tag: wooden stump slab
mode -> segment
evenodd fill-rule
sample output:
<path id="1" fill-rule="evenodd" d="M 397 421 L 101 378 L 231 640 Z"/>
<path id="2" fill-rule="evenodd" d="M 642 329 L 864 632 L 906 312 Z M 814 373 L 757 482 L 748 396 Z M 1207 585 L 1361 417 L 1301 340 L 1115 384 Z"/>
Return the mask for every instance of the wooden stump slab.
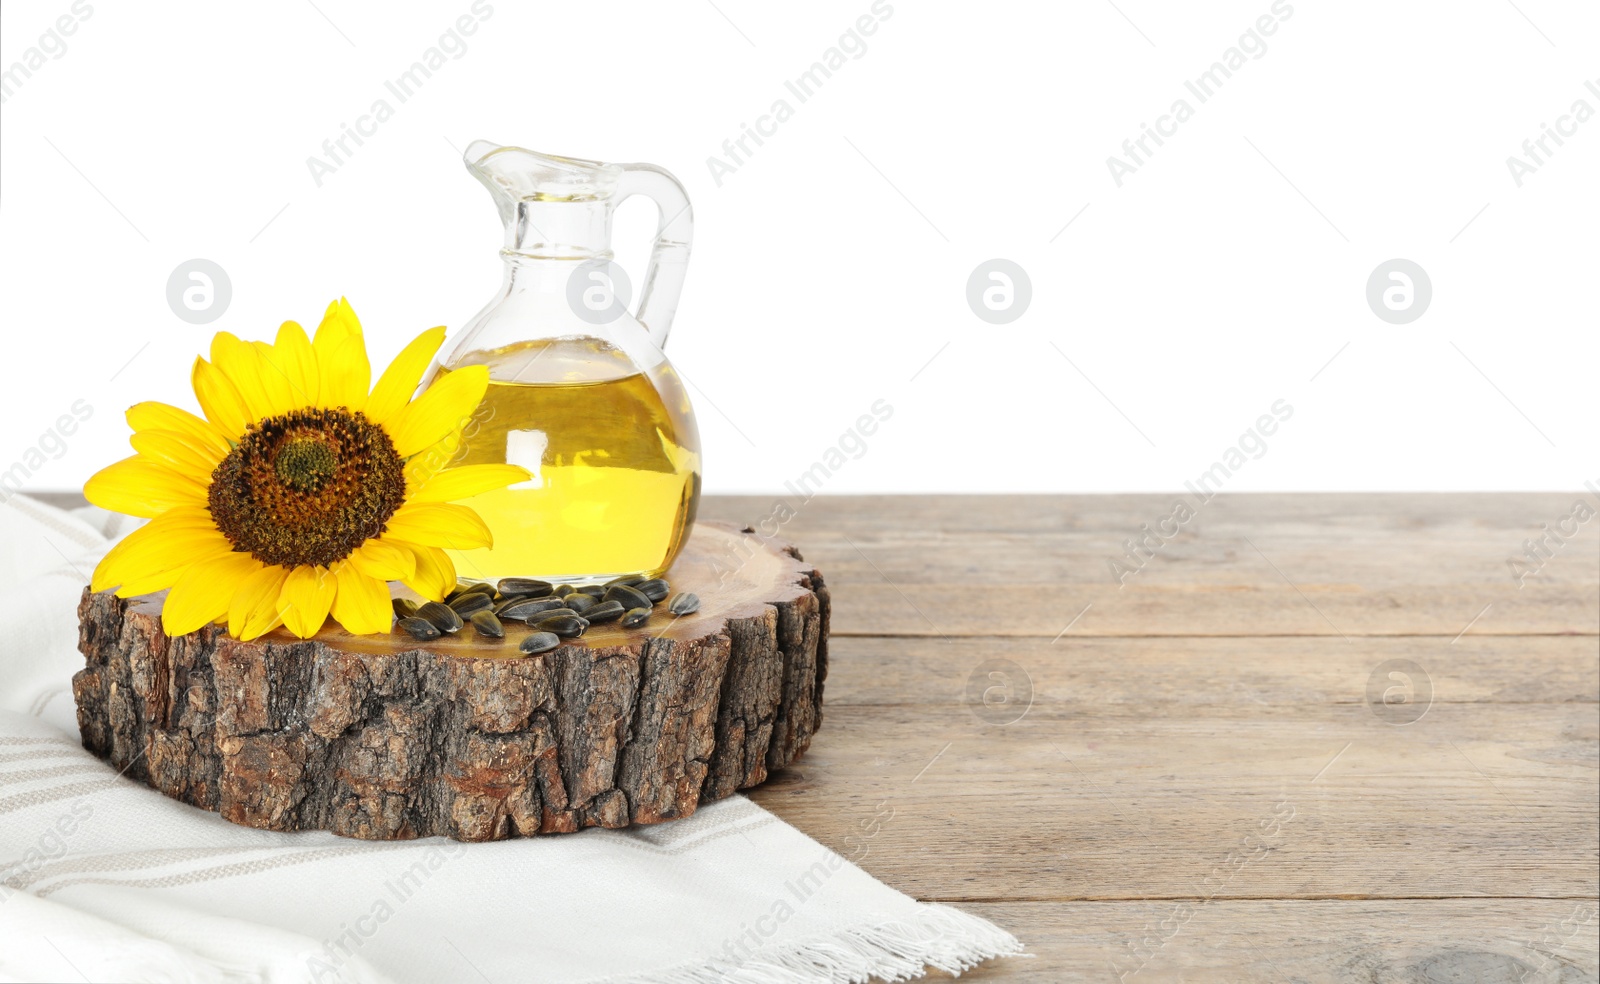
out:
<path id="1" fill-rule="evenodd" d="M 247 644 L 211 625 L 192 635 L 169 639 L 160 628 L 160 595 L 125 600 L 86 591 L 80 605 L 80 647 L 88 665 L 73 680 L 84 747 L 173 798 L 220 813 L 236 823 L 273 830 L 323 829 L 367 840 L 441 835 L 472 841 L 659 822 L 690 815 L 697 805 L 758 784 L 803 753 L 820 724 L 830 600 L 822 578 L 792 546 L 723 524 L 699 523 L 668 577 L 675 591 L 695 591 L 703 601 L 697 614 L 674 619 L 662 610 L 639 630 L 604 624 L 544 655 L 520 656 L 521 623 L 508 623 L 506 641 L 483 641 L 469 631 L 422 644 L 405 635 L 351 636 L 331 621 L 313 640 L 299 640 L 280 630 Z"/>

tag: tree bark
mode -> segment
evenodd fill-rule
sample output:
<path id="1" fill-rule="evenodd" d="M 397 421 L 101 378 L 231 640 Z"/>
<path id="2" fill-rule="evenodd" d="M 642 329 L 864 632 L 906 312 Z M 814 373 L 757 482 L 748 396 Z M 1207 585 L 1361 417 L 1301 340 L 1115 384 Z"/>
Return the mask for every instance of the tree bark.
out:
<path id="1" fill-rule="evenodd" d="M 73 678 L 84 747 L 173 798 L 218 812 L 235 823 L 275 830 L 324 829 L 355 838 L 398 839 L 437 835 L 472 841 L 659 822 L 689 815 L 697 805 L 760 783 L 803 753 L 820 724 L 829 612 L 829 591 L 792 546 L 726 525 L 701 523 L 670 573 L 673 591 L 694 591 L 702 598 L 699 613 L 674 620 L 661 605 L 646 626 L 632 631 L 605 623 L 545 654 L 522 657 L 516 645 L 529 630 L 511 621 L 503 641 L 481 640 L 471 630 L 422 644 L 407 635 L 351 636 L 331 621 L 313 640 L 297 640 L 280 630 L 252 642 L 237 641 L 216 625 L 171 639 L 160 629 L 160 595 L 127 600 L 86 591 L 80 606 L 80 647 L 88 665 Z"/>

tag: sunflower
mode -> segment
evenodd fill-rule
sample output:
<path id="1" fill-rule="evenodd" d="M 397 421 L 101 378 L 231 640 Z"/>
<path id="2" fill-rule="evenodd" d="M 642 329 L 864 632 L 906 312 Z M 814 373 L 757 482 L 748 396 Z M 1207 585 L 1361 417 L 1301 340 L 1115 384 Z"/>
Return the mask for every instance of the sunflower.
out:
<path id="1" fill-rule="evenodd" d="M 456 585 L 455 567 L 445 551 L 491 546 L 491 532 L 474 510 L 453 501 L 530 478 L 526 469 L 505 464 L 443 468 L 488 386 L 488 368 L 474 365 L 447 373 L 413 401 L 420 378 L 444 339 L 444 327 L 424 332 L 404 348 L 369 391 L 370 369 L 360 323 L 344 298 L 330 304 L 312 340 L 294 321 L 283 324 L 273 344 L 243 341 L 226 331 L 214 336 L 209 359 L 196 358 L 191 380 L 204 417 L 160 402 L 141 402 L 127 411 L 135 454 L 96 473 L 83 490 L 93 504 L 151 520 L 118 543 L 96 567 L 90 588 L 127 597 L 168 590 L 161 617 L 165 633 L 175 637 L 224 619 L 230 634 L 248 641 L 281 624 L 302 639 L 316 633 L 330 614 L 348 631 L 358 634 L 389 632 L 392 612 L 387 581 L 398 580 L 429 600 L 440 600 Z"/>

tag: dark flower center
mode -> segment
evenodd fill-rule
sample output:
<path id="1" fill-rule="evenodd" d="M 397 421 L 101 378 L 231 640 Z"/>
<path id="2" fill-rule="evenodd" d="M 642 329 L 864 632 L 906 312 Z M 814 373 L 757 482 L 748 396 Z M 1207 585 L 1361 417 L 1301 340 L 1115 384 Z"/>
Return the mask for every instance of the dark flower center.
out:
<path id="1" fill-rule="evenodd" d="M 369 538 L 378 536 L 405 498 L 404 464 L 386 432 L 357 411 L 307 408 L 256 422 L 213 472 L 208 498 L 212 519 L 237 550 L 246 551 L 267 565 L 329 565 L 347 556 Z"/>
<path id="2" fill-rule="evenodd" d="M 274 465 L 277 476 L 284 484 L 301 493 L 313 493 L 320 490 L 332 478 L 337 466 L 337 455 L 327 442 L 319 438 L 300 438 L 286 443 L 277 453 Z"/>

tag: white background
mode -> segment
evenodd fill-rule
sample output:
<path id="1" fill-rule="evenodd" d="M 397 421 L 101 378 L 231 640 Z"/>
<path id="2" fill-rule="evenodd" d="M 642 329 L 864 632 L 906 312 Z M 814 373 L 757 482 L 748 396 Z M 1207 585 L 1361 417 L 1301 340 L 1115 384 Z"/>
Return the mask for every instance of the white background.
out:
<path id="1" fill-rule="evenodd" d="M 96 0 L 74 35 L 5 100 L 0 148 L 0 313 L 8 366 L 0 397 L 0 468 L 21 457 L 76 399 L 88 399 L 95 416 L 28 480 L 33 489 L 68 489 L 126 451 L 122 408 L 147 397 L 188 404 L 188 365 L 218 328 L 268 338 L 287 317 L 314 324 L 329 298 L 347 294 L 366 324 L 376 364 L 431 324 L 462 325 L 500 280 L 499 225 L 488 196 L 461 166 L 459 150 L 478 137 L 598 160 L 657 162 L 683 179 L 695 204 L 696 246 L 669 353 L 692 385 L 704 441 L 708 492 L 776 490 L 818 458 L 878 398 L 895 413 L 826 492 L 1172 490 L 1199 474 L 1279 398 L 1296 412 L 1227 489 L 1571 489 L 1600 478 L 1596 417 L 1599 118 L 1589 121 L 1518 188 L 1505 161 L 1581 97 L 1600 113 L 1600 8 L 1555 0 L 1394 3 L 1297 1 L 1266 47 L 1203 106 L 1183 89 L 1270 9 L 1271 2 L 915 3 L 901 0 L 856 57 L 802 105 L 783 89 L 869 10 L 870 0 L 527 4 L 498 0 L 465 49 L 402 105 L 383 89 L 470 9 L 470 0 L 419 3 L 133 4 Z M 168 273 L 193 256 L 218 261 L 232 277 L 232 305 L 214 325 L 186 325 L 166 307 Z M 1031 273 L 1033 303 L 1014 324 L 987 325 L 966 307 L 967 275 L 990 257 L 1010 258 Z M 1367 309 L 1364 284 L 1376 264 L 1397 256 L 1429 271 L 1434 300 L 1419 321 L 1390 326 Z M 1181 97 L 1196 113 L 1119 189 L 1105 160 Z M 9 67 L 70 8 L 69 0 L 5 0 L 0 60 Z M 785 96 L 795 115 L 719 188 L 706 160 Z M 305 162 L 381 97 L 395 114 L 318 188 Z M 619 253 L 635 274 L 654 218 L 638 203 L 618 218 Z"/>

